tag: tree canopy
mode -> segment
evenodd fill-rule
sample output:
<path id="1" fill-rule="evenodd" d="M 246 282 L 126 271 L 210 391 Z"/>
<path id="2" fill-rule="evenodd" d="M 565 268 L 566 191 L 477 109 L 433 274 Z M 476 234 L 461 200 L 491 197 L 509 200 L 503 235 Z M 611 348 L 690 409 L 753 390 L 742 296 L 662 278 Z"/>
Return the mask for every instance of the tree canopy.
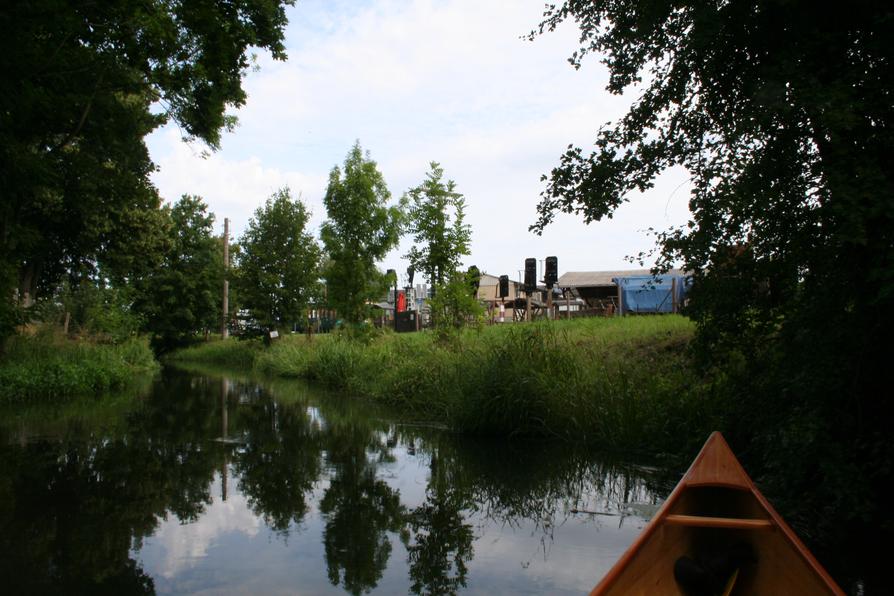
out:
<path id="1" fill-rule="evenodd" d="M 144 253 L 146 240 L 157 234 L 147 213 L 160 208 L 160 200 L 148 177 L 154 169 L 143 140 L 147 134 L 169 120 L 175 121 L 187 137 L 200 139 L 213 148 L 219 147 L 221 131 L 235 122 L 227 110 L 241 106 L 247 98 L 240 81 L 250 63 L 249 48 L 268 49 L 276 59 L 284 59 L 285 6 L 293 0 L 251 0 L 192 2 L 115 0 L 104 2 L 56 0 L 48 2 L 11 2 L 0 8 L 0 181 L 5 195 L 0 207 L 0 323 L 8 320 L 15 288 L 31 297 L 52 286 L 63 273 L 93 267 L 101 261 L 110 275 L 127 276 L 140 260 L 127 257 Z"/>
<path id="2" fill-rule="evenodd" d="M 548 177 L 534 231 L 541 232 L 558 211 L 578 213 L 588 222 L 608 216 L 636 190 L 648 189 L 659 172 L 673 165 L 685 166 L 693 179 L 690 225 L 661 234 L 659 265 L 666 266 L 680 258 L 699 280 L 710 282 L 712 269 L 727 276 L 729 266 L 748 267 L 751 279 L 765 278 L 782 294 L 795 298 L 794 283 L 806 288 L 848 288 L 834 297 L 843 306 L 855 299 L 864 307 L 891 297 L 894 281 L 889 266 L 894 236 L 891 163 L 887 156 L 892 143 L 892 51 L 885 41 L 894 28 L 893 10 L 876 3 L 860 3 L 833 20 L 802 2 L 713 3 L 617 2 L 569 2 L 547 10 L 540 32 L 571 18 L 580 26 L 582 46 L 569 60 L 578 68 L 588 53 L 601 52 L 610 74 L 608 89 L 616 94 L 644 81 L 640 96 L 622 120 L 599 131 L 594 152 L 571 147 Z M 767 294 L 743 297 L 741 310 L 773 314 L 777 305 Z"/>
<path id="3" fill-rule="evenodd" d="M 167 247 L 158 268 L 150 274 L 135 281 L 134 310 L 144 317 L 145 328 L 165 347 L 187 340 L 195 333 L 218 327 L 220 318 L 221 292 L 224 276 L 222 245 L 220 239 L 212 235 L 214 215 L 207 211 L 207 206 L 200 197 L 185 195 L 171 208 L 163 211 L 169 215 Z"/>
<path id="4" fill-rule="evenodd" d="M 806 1 L 680 2 L 618 0 L 607 2 L 571 1 L 548 7 L 534 37 L 570 20 L 580 28 L 580 47 L 569 60 L 578 69 L 589 54 L 598 54 L 609 71 L 608 91 L 618 93 L 637 88 L 638 96 L 625 116 L 599 130 L 592 152 L 571 145 L 548 176 L 533 231 L 541 232 L 558 212 L 579 213 L 588 223 L 608 217 L 635 192 L 649 188 L 660 171 L 682 165 L 691 175 L 690 222 L 681 228 L 657 232 L 659 269 L 680 261 L 694 276 L 690 313 L 698 323 L 702 354 L 715 364 L 723 362 L 730 377 L 741 373 L 741 398 L 731 426 L 745 440 L 758 438 L 751 453 L 765 455 L 764 464 L 786 482 L 789 495 L 808 490 L 845 515 L 871 517 L 865 490 L 875 490 L 888 481 L 894 452 L 879 439 L 892 413 L 891 400 L 878 397 L 875 388 L 884 385 L 894 321 L 894 164 L 890 158 L 892 146 L 894 59 L 894 8 L 883 2 L 855 2 L 831 15 Z M 852 466 L 863 470 L 866 483 L 857 491 L 839 471 Z M 778 445 L 785 437 L 788 463 L 779 460 Z"/>
<path id="5" fill-rule="evenodd" d="M 365 318 L 365 305 L 368 300 L 375 300 L 386 287 L 383 274 L 376 265 L 399 241 L 403 224 L 403 212 L 400 205 L 388 205 L 391 195 L 376 164 L 356 142 L 345 159 L 343 170 L 336 166 L 331 172 L 324 202 L 329 217 L 320 230 L 328 262 L 325 273 L 329 303 L 339 312 L 340 316 L 351 322 L 359 322 Z"/>
<path id="6" fill-rule="evenodd" d="M 432 162 L 424 182 L 406 192 L 409 205 L 407 216 L 407 229 L 414 237 L 415 244 L 405 256 L 415 270 L 422 272 L 434 287 L 445 283 L 457 269 L 463 256 L 470 254 L 471 228 L 465 221 L 465 200 L 462 194 L 456 192 L 454 180 L 442 181 L 443 169 L 437 162 Z"/>
<path id="7" fill-rule="evenodd" d="M 306 230 L 309 214 L 301 200 L 292 198 L 288 188 L 283 188 L 272 195 L 263 206 L 258 208 L 239 242 L 240 248 L 238 264 L 238 291 L 243 306 L 251 311 L 253 316 L 266 327 L 295 323 L 301 318 L 310 301 L 319 296 L 319 283 L 321 252 L 316 240 Z"/>

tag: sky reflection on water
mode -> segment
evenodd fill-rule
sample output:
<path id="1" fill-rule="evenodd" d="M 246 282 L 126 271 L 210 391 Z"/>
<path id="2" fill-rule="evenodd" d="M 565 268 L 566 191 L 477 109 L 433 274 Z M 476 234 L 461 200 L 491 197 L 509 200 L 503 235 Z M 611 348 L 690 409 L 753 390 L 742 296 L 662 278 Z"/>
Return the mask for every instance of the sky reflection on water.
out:
<path id="1" fill-rule="evenodd" d="M 553 444 L 479 440 L 397 421 L 394 417 L 351 400 L 323 394 L 303 384 L 226 379 L 207 374 L 166 371 L 145 396 L 94 426 L 89 406 L 62 420 L 27 415 L 2 426 L 1 476 L 7 489 L 0 493 L 3 554 L 12 554 L 0 568 L 17 565 L 22 589 L 78 588 L 103 590 L 115 586 L 118 593 L 272 594 L 381 593 L 586 593 L 609 568 L 644 526 L 641 515 L 622 515 L 632 503 L 650 510 L 658 502 L 639 470 Z M 42 534 L 31 531 L 28 523 L 42 518 Z M 616 515 L 573 514 L 573 509 Z"/>

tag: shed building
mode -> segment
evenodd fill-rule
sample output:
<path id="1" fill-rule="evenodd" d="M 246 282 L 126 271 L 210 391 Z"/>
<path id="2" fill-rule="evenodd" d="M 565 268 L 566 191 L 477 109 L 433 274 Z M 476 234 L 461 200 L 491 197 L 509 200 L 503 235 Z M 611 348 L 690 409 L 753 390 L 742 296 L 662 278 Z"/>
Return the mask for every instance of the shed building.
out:
<path id="1" fill-rule="evenodd" d="M 676 268 L 661 276 L 656 280 L 648 269 L 631 270 L 566 272 L 558 279 L 557 286 L 574 298 L 580 298 L 585 304 L 585 310 L 593 314 L 606 314 L 630 312 L 672 312 L 685 298 L 685 293 L 688 286 L 686 273 Z"/>

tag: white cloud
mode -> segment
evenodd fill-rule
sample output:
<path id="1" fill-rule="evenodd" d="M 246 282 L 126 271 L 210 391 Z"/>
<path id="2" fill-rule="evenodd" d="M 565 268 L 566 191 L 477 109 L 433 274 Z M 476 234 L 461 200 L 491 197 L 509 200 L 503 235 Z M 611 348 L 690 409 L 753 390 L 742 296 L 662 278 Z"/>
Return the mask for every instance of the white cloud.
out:
<path id="1" fill-rule="evenodd" d="M 245 82 L 249 102 L 238 114 L 241 125 L 223 139 L 223 150 L 203 160 L 180 142 L 177 129 L 158 132 L 150 140 L 151 155 L 162 168 L 154 180 L 167 200 L 186 192 L 203 195 L 219 218 L 230 217 L 238 234 L 253 211 L 272 191 L 287 184 L 313 208 L 315 228 L 326 215 L 321 205 L 330 168 L 341 163 L 355 138 L 372 154 L 395 196 L 421 182 L 431 160 L 439 161 L 467 198 L 469 222 L 473 228 L 473 253 L 466 261 L 494 273 L 514 274 L 527 256 L 559 255 L 560 271 L 624 267 L 623 257 L 648 248 L 652 242 L 637 230 L 682 223 L 687 218 L 687 188 L 674 191 L 684 179 L 679 171 L 663 177 L 652 191 L 621 208 L 613 219 L 587 228 L 578 217 L 562 216 L 539 238 L 526 231 L 535 220 L 542 174 L 550 171 L 569 142 L 588 147 L 601 124 L 623 113 L 629 101 L 605 93 L 606 71 L 594 59 L 577 72 L 565 60 L 577 46 L 577 31 L 570 25 L 530 42 L 520 38 L 539 23 L 543 0 L 484 2 L 472 0 L 428 1 L 329 2 L 308 0 L 291 9 L 287 40 L 289 62 L 281 63 L 262 56 L 260 72 L 250 73 Z M 411 244 L 407 238 L 382 264 L 403 271 L 407 265 L 398 258 Z"/>
<path id="2" fill-rule="evenodd" d="M 161 141 L 167 148 L 167 153 L 155 158 L 160 169 L 153 180 L 166 201 L 174 202 L 183 194 L 196 194 L 203 197 L 217 216 L 217 227 L 221 229 L 224 216 L 230 218 L 234 225 L 234 235 L 241 233 L 255 209 L 259 206 L 275 191 L 288 186 L 296 197 L 300 193 L 316 219 L 321 221 L 325 211 L 321 201 L 308 197 L 304 189 L 315 189 L 325 184 L 325 177 L 314 173 L 304 173 L 297 171 L 284 171 L 274 167 L 265 166 L 260 156 L 252 155 L 244 159 L 230 160 L 222 153 L 203 153 L 201 148 L 181 142 L 179 134 L 175 129 L 168 129 L 155 141 Z"/>
<path id="3" fill-rule="evenodd" d="M 148 571 L 168 579 L 172 578 L 185 569 L 195 566 L 206 556 L 209 549 L 223 536 L 230 533 L 239 533 L 251 537 L 258 534 L 262 521 L 251 512 L 245 496 L 235 490 L 235 480 L 231 479 L 228 483 L 228 489 L 231 496 L 225 501 L 215 497 L 200 519 L 185 525 L 172 516 L 162 521 L 155 534 L 144 542 L 144 548 L 160 549 L 160 557 Z M 219 494 L 221 486 L 220 476 L 216 476 L 211 488 L 213 494 Z"/>

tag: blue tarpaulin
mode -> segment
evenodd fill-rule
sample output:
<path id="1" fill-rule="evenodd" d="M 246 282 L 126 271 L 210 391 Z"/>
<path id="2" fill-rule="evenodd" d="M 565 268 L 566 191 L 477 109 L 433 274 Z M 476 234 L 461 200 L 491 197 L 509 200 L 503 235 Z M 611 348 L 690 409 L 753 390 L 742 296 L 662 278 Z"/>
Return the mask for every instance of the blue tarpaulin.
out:
<path id="1" fill-rule="evenodd" d="M 682 305 L 687 293 L 689 285 L 689 278 L 682 275 L 664 275 L 656 278 L 650 275 L 642 275 L 613 278 L 612 281 L 619 287 L 621 300 L 620 309 L 621 314 L 628 313 L 671 313 L 675 302 L 672 293 L 673 288 L 676 287 L 676 305 Z M 676 284 L 672 281 L 676 279 Z"/>

